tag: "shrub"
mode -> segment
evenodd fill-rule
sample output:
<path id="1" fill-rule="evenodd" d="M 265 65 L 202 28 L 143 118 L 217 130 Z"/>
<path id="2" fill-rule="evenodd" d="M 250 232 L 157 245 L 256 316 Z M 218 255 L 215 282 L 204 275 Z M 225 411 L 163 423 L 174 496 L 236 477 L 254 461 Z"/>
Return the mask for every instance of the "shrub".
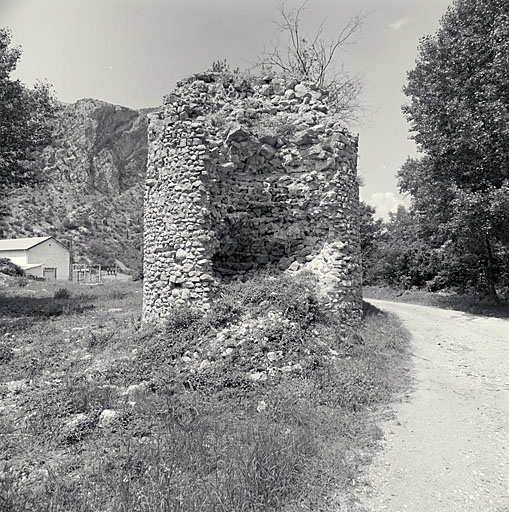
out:
<path id="1" fill-rule="evenodd" d="M 4 343 L 0 343 L 0 364 L 4 364 L 9 362 L 13 359 L 14 355 L 14 353 L 11 347 Z"/>
<path id="2" fill-rule="evenodd" d="M 17 283 L 19 287 L 26 287 L 29 283 L 29 279 L 24 276 L 21 276 L 17 278 Z"/>
<path id="3" fill-rule="evenodd" d="M 113 338 L 114 333 L 110 332 L 100 333 L 102 332 L 96 332 L 90 331 L 87 340 L 87 346 L 89 350 L 98 349 L 102 349 L 107 346 L 108 342 Z"/>
<path id="4" fill-rule="evenodd" d="M 70 299 L 71 297 L 71 292 L 66 288 L 60 288 L 55 291 L 54 296 L 55 299 Z"/>
<path id="5" fill-rule="evenodd" d="M 143 267 L 141 266 L 139 266 L 133 271 L 132 276 L 132 280 L 134 281 L 138 281 L 143 280 L 144 277 L 143 272 Z"/>
<path id="6" fill-rule="evenodd" d="M 0 258 L 0 273 L 15 277 L 20 276 L 25 276 L 25 272 L 17 265 L 7 258 Z"/>

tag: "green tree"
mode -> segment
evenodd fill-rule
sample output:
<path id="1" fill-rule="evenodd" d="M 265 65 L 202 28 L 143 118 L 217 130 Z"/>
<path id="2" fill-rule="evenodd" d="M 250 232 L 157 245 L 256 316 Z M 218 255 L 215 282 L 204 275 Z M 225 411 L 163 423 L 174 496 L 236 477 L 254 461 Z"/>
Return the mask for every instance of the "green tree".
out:
<path id="1" fill-rule="evenodd" d="M 443 244 L 448 241 L 457 247 L 470 252 L 476 261 L 471 270 L 477 269 L 479 283 L 484 282 L 493 297 L 497 301 L 496 285 L 499 278 L 497 256 L 509 237 L 507 224 L 499 222 L 508 216 L 509 203 L 503 196 L 509 185 L 509 6 L 506 0 L 456 0 L 441 20 L 438 32 L 421 40 L 415 68 L 408 73 L 408 81 L 404 91 L 411 101 L 402 108 L 410 123 L 414 138 L 424 156 L 421 161 L 408 161 L 399 173 L 401 190 L 412 194 L 414 210 L 440 230 Z"/>
<path id="2" fill-rule="evenodd" d="M 23 185 L 31 182 L 37 177 L 37 169 L 35 163 L 35 150 L 51 142 L 51 129 L 49 121 L 53 116 L 55 109 L 55 103 L 48 85 L 41 83 L 37 83 L 32 90 L 19 81 L 11 78 L 11 74 L 15 69 L 21 54 L 20 48 L 12 46 L 12 38 L 9 29 L 0 29 L 0 197 L 4 195 L 9 188 Z"/>
<path id="3" fill-rule="evenodd" d="M 390 213 L 390 220 L 384 224 L 384 230 L 383 235 L 378 241 L 375 252 L 370 259 L 366 272 L 365 284 L 382 284 L 402 288 L 421 287 L 426 286 L 436 273 L 436 259 L 426 240 L 422 235 L 420 224 L 415 212 L 408 210 L 400 205 L 395 213 Z"/>
<path id="4" fill-rule="evenodd" d="M 373 278 L 368 271 L 374 266 L 380 245 L 384 239 L 385 230 L 383 220 L 374 218 L 376 211 L 374 207 L 360 200 L 360 242 L 362 258 L 362 262 L 363 278 L 365 283 L 371 282 Z"/>

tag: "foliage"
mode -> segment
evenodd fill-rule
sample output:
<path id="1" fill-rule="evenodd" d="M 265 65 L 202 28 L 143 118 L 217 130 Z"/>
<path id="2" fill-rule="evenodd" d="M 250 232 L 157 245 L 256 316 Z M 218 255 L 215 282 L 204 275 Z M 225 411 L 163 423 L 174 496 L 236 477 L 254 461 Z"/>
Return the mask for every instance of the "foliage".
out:
<path id="1" fill-rule="evenodd" d="M 349 75 L 342 67 L 338 69 L 334 67 L 338 53 L 351 43 L 354 36 L 361 26 L 364 18 L 360 13 L 350 18 L 344 26 L 334 35 L 327 35 L 325 31 L 325 19 L 314 33 L 307 35 L 303 33 L 303 15 L 308 2 L 304 1 L 299 7 L 293 9 L 287 1 L 280 1 L 278 5 L 279 19 L 275 22 L 279 31 L 279 39 L 272 43 L 271 47 L 265 50 L 258 64 L 264 70 L 275 70 L 298 79 L 311 82 L 329 93 L 329 104 L 346 121 L 352 121 L 358 118 L 360 108 L 359 97 L 362 91 L 362 83 L 360 77 Z"/>
<path id="2" fill-rule="evenodd" d="M 19 276 L 16 281 L 18 286 L 20 287 L 24 287 L 28 285 L 28 278 L 24 276 Z"/>
<path id="3" fill-rule="evenodd" d="M 54 296 L 54 298 L 57 299 L 70 299 L 72 295 L 68 288 L 59 288 L 55 291 Z"/>
<path id="4" fill-rule="evenodd" d="M 1 341 L 0 346 L 0 365 L 5 364 L 9 362 L 13 359 L 14 355 L 14 353 L 11 346 Z"/>
<path id="5" fill-rule="evenodd" d="M 507 65 L 509 50 L 509 7 L 504 0 L 456 0 L 442 19 L 437 35 L 425 37 L 420 44 L 416 67 L 408 73 L 408 82 L 403 91 L 411 100 L 403 109 L 414 133 L 413 137 L 424 155 L 421 160 L 409 160 L 399 172 L 400 188 L 412 195 L 414 211 L 421 226 L 426 223 L 435 229 L 435 234 L 427 233 L 424 239 L 432 250 L 448 254 L 454 259 L 462 259 L 461 254 L 469 255 L 470 263 L 466 268 L 467 280 L 480 287 L 485 286 L 497 301 L 496 286 L 508 279 L 500 271 L 502 262 L 507 258 L 509 202 L 506 195 L 509 185 L 509 103 Z"/>
<path id="6" fill-rule="evenodd" d="M 396 212 L 390 214 L 390 219 L 384 226 L 385 230 L 383 236 L 372 250 L 372 256 L 367 269 L 365 283 L 370 284 L 382 283 L 397 287 L 408 288 L 415 286 L 424 286 L 434 275 L 433 259 L 427 246 L 420 236 L 420 228 L 413 213 L 400 206 Z"/>
<path id="7" fill-rule="evenodd" d="M 33 160 L 34 150 L 49 143 L 51 139 L 51 129 L 49 121 L 55 110 L 54 100 L 48 84 L 36 83 L 33 89 L 29 89 L 18 80 L 13 80 L 9 77 L 15 69 L 21 54 L 20 48 L 11 46 L 11 32 L 7 29 L 0 29 L 0 193 L 5 194 L 6 189 L 32 182 L 37 176 L 37 170 Z"/>
<path id="8" fill-rule="evenodd" d="M 409 211 L 401 205 L 395 213 L 391 213 L 389 221 L 383 223 L 382 235 L 375 239 L 369 250 L 369 258 L 363 258 L 364 285 L 385 285 L 399 289 L 424 288 L 431 291 L 454 289 L 461 291 L 482 287 L 483 273 L 475 254 L 464 249 L 460 251 L 459 240 L 454 243 L 448 239 L 447 224 L 433 224 L 432 220 L 417 211 L 414 205 Z"/>
<path id="9" fill-rule="evenodd" d="M 276 367 L 298 364 L 299 372 L 313 371 L 317 364 L 324 364 L 329 354 L 328 349 L 317 343 L 312 331 L 326 322 L 316 297 L 315 283 L 310 275 L 304 274 L 298 277 L 261 275 L 252 278 L 249 283 L 235 282 L 223 286 L 210 311 L 204 316 L 191 308 L 174 308 L 167 320 L 164 333 L 153 338 L 152 342 L 142 347 L 136 361 L 126 368 L 126 363 L 116 372 L 122 383 L 131 383 L 143 378 L 157 362 L 157 369 L 153 373 L 152 385 L 156 388 L 187 386 L 207 392 L 211 391 L 232 393 L 252 388 L 249 372 L 263 372 L 266 380 L 271 362 L 265 355 L 273 352 L 277 358 Z M 203 361 L 208 371 L 196 372 Z M 197 351 L 197 340 L 201 340 Z"/>
<path id="10" fill-rule="evenodd" d="M 362 264 L 363 278 L 364 282 L 373 278 L 373 276 L 368 275 L 368 270 L 374 267 L 378 254 L 378 247 L 385 237 L 385 231 L 384 224 L 382 219 L 375 219 L 376 209 L 361 200 L 359 204 L 360 212 L 360 241 L 362 260 Z"/>
<path id="11" fill-rule="evenodd" d="M 87 242 L 87 256 L 89 256 L 94 263 L 100 264 L 104 266 L 115 266 L 115 247 L 110 246 L 102 240 L 92 239 Z"/>
<path id="12" fill-rule="evenodd" d="M 25 272 L 17 265 L 7 258 L 0 258 L 0 274 L 3 274 L 15 277 L 16 276 L 24 276 Z"/>
<path id="13" fill-rule="evenodd" d="M 509 150 L 509 105 L 507 67 L 507 57 L 509 50 L 509 8 L 505 0 L 456 0 L 442 19 L 437 35 L 422 38 L 415 69 L 408 73 L 408 82 L 404 89 L 405 94 L 410 97 L 410 103 L 403 108 L 414 132 L 414 138 L 422 150 L 433 159 L 434 165 L 429 170 L 431 176 L 440 181 L 451 182 L 470 190 L 483 190 L 490 185 L 500 186 L 509 176 L 507 161 Z"/>
<path id="14" fill-rule="evenodd" d="M 297 321 L 303 326 L 307 326 L 318 318 L 320 310 L 316 297 L 316 285 L 313 275 L 308 273 L 301 273 L 297 276 L 291 276 L 283 274 L 276 277 L 268 275 L 259 274 L 249 281 L 249 286 L 239 282 L 233 283 L 226 288 L 221 296 L 222 301 L 227 301 L 230 309 L 236 302 L 241 309 L 250 307 L 255 314 L 267 309 L 280 311 L 291 321 Z M 218 305 L 226 313 L 226 305 L 220 301 Z"/>
<path id="15" fill-rule="evenodd" d="M 11 316 L 17 316 L 37 319 L 54 317 L 76 313 L 81 313 L 91 307 L 86 296 L 79 296 L 63 301 L 53 297 L 33 297 L 29 296 L 20 298 L 14 294 L 14 296 L 4 296 L 3 290 L 0 296 L 0 318 L 5 318 Z M 16 283 L 18 288 L 30 288 L 32 284 L 37 282 L 21 277 L 22 281 Z M 14 291 L 11 287 L 8 291 Z"/>
<path id="16" fill-rule="evenodd" d="M 138 264 L 132 273 L 132 280 L 135 281 L 142 281 L 144 278 L 143 264 L 141 263 L 142 264 Z"/>
<path id="17" fill-rule="evenodd" d="M 220 60 L 214 61 L 208 71 L 216 73 L 231 74 L 240 74 L 240 70 L 237 66 L 232 72 L 230 65 L 226 59 L 222 59 L 224 60 Z"/>

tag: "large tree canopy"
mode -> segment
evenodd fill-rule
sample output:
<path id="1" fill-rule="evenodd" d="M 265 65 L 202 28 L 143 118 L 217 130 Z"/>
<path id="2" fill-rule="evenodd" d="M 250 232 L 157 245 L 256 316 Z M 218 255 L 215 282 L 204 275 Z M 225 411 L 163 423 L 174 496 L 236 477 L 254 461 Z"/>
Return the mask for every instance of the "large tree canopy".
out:
<path id="1" fill-rule="evenodd" d="M 506 0 L 456 0 L 442 19 L 438 32 L 421 40 L 415 69 L 408 73 L 408 82 L 404 90 L 411 103 L 403 108 L 410 123 L 415 139 L 422 151 L 434 159 L 430 170 L 436 180 L 454 182 L 458 187 L 473 190 L 484 189 L 490 185 L 499 186 L 509 177 L 509 4 Z"/>
<path id="2" fill-rule="evenodd" d="M 505 0 L 456 0 L 442 19 L 437 33 L 421 40 L 415 68 L 408 73 L 408 81 L 404 91 L 411 101 L 402 108 L 410 123 L 414 138 L 423 154 L 422 160 L 408 160 L 399 172 L 399 181 L 402 191 L 412 194 L 414 212 L 435 231 L 428 233 L 430 244 L 438 250 L 455 248 L 457 253 L 468 253 L 478 263 L 472 264 L 471 273 L 478 273 L 477 280 L 487 285 L 492 295 L 496 299 L 497 260 L 506 259 L 509 229 L 505 221 L 509 216 L 509 200 L 506 193 L 509 188 L 509 3 Z"/>
<path id="3" fill-rule="evenodd" d="M 377 249 L 384 238 L 384 229 L 383 220 L 375 218 L 376 209 L 361 200 L 359 204 L 360 230 L 360 241 L 362 260 L 363 279 L 366 282 L 370 281 L 367 275 L 368 270 L 374 267 L 378 256 Z"/>
<path id="4" fill-rule="evenodd" d="M 49 87 L 45 84 L 37 83 L 33 89 L 29 89 L 18 80 L 11 79 L 11 74 L 15 69 L 21 53 L 19 48 L 11 46 L 11 35 L 9 30 L 0 28 L 0 195 L 5 192 L 8 188 L 25 184 L 33 180 L 36 175 L 35 167 L 33 163 L 33 153 L 37 148 L 50 142 L 51 129 L 48 122 L 54 112 L 54 101 Z"/>

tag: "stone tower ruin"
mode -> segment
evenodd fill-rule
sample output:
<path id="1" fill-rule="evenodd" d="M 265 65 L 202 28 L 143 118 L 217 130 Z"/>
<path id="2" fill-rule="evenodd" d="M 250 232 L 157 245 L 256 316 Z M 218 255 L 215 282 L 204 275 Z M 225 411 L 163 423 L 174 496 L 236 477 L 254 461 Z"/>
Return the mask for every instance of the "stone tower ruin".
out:
<path id="1" fill-rule="evenodd" d="M 355 321 L 359 316 L 361 301 L 361 279 L 358 210 L 357 140 L 328 109 L 325 93 L 307 84 L 273 77 L 251 78 L 236 74 L 210 72 L 196 75 L 178 83 L 176 89 L 166 97 L 160 110 L 151 116 L 149 127 L 149 150 L 145 196 L 144 243 L 144 319 L 150 321 L 162 321 L 173 307 L 185 305 L 207 310 L 221 281 L 247 277 L 259 269 L 294 272 L 307 269 L 317 274 L 324 305 L 343 313 L 346 321 Z"/>

